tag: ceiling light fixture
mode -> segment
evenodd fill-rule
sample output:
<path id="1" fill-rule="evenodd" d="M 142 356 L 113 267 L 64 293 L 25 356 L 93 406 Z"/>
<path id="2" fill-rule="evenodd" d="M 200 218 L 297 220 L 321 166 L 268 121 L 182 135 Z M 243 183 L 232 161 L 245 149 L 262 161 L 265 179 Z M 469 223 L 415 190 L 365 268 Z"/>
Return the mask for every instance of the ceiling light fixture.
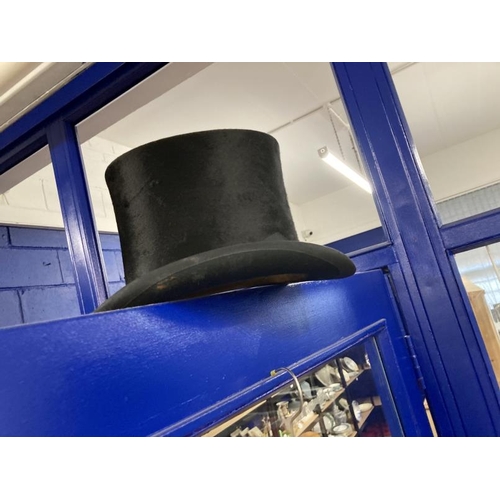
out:
<path id="1" fill-rule="evenodd" d="M 319 149 L 318 153 L 321 159 L 340 173 L 369 193 L 372 193 L 372 189 L 368 181 L 361 176 L 331 153 L 326 146 Z"/>

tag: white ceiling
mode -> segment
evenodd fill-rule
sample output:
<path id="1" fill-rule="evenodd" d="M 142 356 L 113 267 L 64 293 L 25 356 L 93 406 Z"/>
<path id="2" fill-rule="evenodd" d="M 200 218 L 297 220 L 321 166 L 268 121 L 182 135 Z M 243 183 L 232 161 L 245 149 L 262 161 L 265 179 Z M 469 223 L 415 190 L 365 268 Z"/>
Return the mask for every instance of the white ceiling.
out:
<path id="1" fill-rule="evenodd" d="M 100 135 L 106 138 L 130 147 L 141 145 L 148 141 L 172 135 L 214 128 L 247 128 L 268 132 L 312 110 L 327 101 L 338 97 L 331 72 L 327 64 L 301 63 L 216 63 L 210 66 L 114 125 Z"/>
<path id="2" fill-rule="evenodd" d="M 398 94 L 412 131 L 420 156 L 424 157 L 430 154 L 500 127 L 500 63 L 418 63 L 404 69 L 393 76 Z"/>
<path id="3" fill-rule="evenodd" d="M 3 95 L 17 83 L 37 67 L 41 63 L 25 62 L 0 62 L 0 96 Z"/>
<path id="4" fill-rule="evenodd" d="M 339 95 L 330 66 L 326 63 L 214 63 L 191 78 L 131 114 L 98 135 L 128 147 L 134 147 L 156 139 L 195 131 L 222 128 L 244 128 L 268 132 L 279 129 L 273 133 L 280 144 L 284 176 L 290 201 L 301 204 L 347 186 L 348 182 L 318 158 L 317 150 L 326 144 L 335 151 L 338 146 L 326 111 L 321 109 L 288 126 L 283 126 L 319 108 L 328 102 L 338 100 Z"/>
<path id="5" fill-rule="evenodd" d="M 134 147 L 156 139 L 194 131 L 221 128 L 248 128 L 272 133 L 280 144 L 285 181 L 290 201 L 299 205 L 343 188 L 348 182 L 318 158 L 317 149 L 326 145 L 353 167 L 359 169 L 347 130 L 336 120 L 343 156 L 340 151 L 327 111 L 321 107 L 332 100 L 338 114 L 347 121 L 332 72 L 328 63 L 214 63 L 108 128 L 98 135 L 128 147 Z M 421 157 L 500 127 L 500 63 L 388 63 Z"/>
<path id="6" fill-rule="evenodd" d="M 74 63 L 68 62 L 61 63 L 47 62 L 0 62 L 0 131 L 8 126 L 42 99 L 46 97 L 62 84 L 66 82 L 89 64 L 78 62 Z"/>

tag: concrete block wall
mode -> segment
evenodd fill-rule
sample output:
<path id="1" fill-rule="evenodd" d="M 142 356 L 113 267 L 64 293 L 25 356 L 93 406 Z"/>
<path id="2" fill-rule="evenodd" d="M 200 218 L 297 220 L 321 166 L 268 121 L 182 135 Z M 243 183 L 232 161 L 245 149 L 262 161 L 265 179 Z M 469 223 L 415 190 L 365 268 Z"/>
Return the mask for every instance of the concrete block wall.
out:
<path id="1" fill-rule="evenodd" d="M 55 229 L 42 229 L 8 226 L 0 226 L 0 327 L 10 326 L 33 322 L 51 320 L 80 315 L 80 311 L 72 267 L 64 231 Z M 101 240 L 111 294 L 124 286 L 124 273 L 118 235 L 108 234 L 101 234 Z"/>
<path id="2" fill-rule="evenodd" d="M 48 165 L 39 170 L 35 173 L 10 189 L 0 194 L 0 223 L 9 224 L 22 224 L 35 226 L 63 228 L 63 223 L 52 165 Z M 22 163 L 14 168 L 23 168 Z"/>

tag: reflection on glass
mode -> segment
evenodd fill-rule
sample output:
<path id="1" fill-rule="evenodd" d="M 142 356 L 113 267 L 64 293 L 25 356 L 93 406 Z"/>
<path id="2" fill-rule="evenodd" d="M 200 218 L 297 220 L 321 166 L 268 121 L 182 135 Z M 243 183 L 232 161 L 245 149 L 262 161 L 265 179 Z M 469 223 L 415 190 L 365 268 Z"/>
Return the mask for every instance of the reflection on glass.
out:
<path id="1" fill-rule="evenodd" d="M 500 207 L 500 171 L 498 167 L 500 153 L 500 63 L 412 63 L 404 66 L 392 76 L 397 91 L 442 221 L 448 223 Z"/>
<path id="2" fill-rule="evenodd" d="M 229 437 L 387 437 L 391 435 L 374 380 L 370 362 L 363 345 L 352 348 L 315 370 L 299 378 L 300 391 L 294 383 L 289 386 L 209 431 L 204 436 Z"/>
<path id="3" fill-rule="evenodd" d="M 115 142 L 111 142 L 97 136 L 81 144 L 81 152 L 96 225 L 99 232 L 100 239 L 110 294 L 114 294 L 125 285 L 125 280 L 121 248 L 114 211 L 110 195 L 105 180 L 104 173 L 108 165 L 116 158 L 130 149 Z"/>
<path id="4" fill-rule="evenodd" d="M 465 252 L 456 255 L 456 260 L 469 300 L 483 338 L 486 349 L 498 382 L 500 386 L 500 243 L 486 246 Z"/>

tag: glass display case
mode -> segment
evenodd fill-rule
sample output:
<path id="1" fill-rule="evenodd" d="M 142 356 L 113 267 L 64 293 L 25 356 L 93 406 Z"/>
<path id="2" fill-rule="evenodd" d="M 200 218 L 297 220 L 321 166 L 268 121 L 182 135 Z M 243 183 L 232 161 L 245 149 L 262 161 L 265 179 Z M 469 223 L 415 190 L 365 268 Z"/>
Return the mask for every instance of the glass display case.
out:
<path id="1" fill-rule="evenodd" d="M 271 373 L 274 375 L 281 370 L 287 371 L 295 381 L 275 393 L 207 432 L 204 436 L 209 437 L 366 437 L 370 436 L 387 437 L 392 435 L 384 413 L 384 409 L 379 392 L 365 344 L 361 344 L 350 348 L 321 366 L 297 378 L 292 371 L 284 368 Z"/>

